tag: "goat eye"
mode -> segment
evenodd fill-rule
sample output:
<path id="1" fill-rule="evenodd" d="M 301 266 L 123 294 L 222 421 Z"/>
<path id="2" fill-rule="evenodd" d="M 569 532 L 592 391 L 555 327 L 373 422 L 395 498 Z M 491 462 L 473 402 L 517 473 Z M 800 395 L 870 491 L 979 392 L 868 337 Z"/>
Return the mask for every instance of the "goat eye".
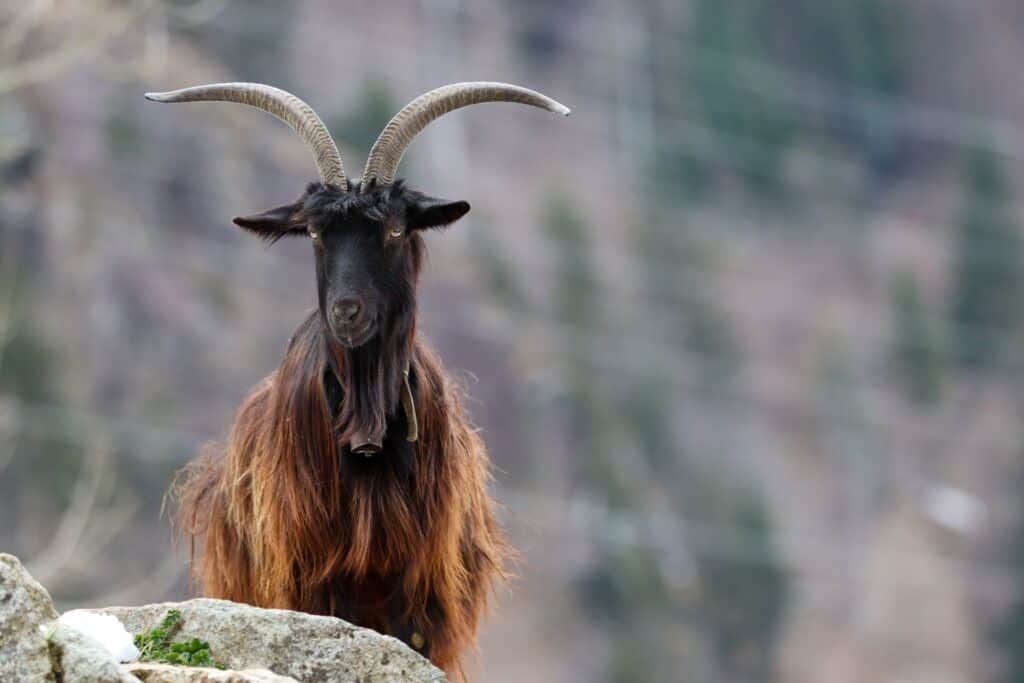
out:
<path id="1" fill-rule="evenodd" d="M 401 226 L 397 226 L 392 228 L 389 233 L 390 238 L 398 238 L 402 237 L 404 231 Z"/>
<path id="2" fill-rule="evenodd" d="M 319 240 L 320 236 L 319 232 L 315 231 L 309 231 L 309 235 L 311 239 L 315 240 Z"/>

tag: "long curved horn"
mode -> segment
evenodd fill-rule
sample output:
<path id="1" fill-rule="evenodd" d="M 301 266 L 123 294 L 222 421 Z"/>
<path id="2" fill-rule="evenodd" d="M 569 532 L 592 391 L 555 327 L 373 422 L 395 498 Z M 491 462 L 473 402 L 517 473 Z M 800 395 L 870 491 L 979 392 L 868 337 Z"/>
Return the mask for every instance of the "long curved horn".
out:
<path id="1" fill-rule="evenodd" d="M 347 190 L 349 186 L 338 150 L 326 126 L 310 106 L 297 97 L 283 90 L 263 84 L 235 82 L 203 85 L 167 92 L 145 94 L 146 99 L 157 102 L 168 103 L 204 101 L 221 101 L 242 103 L 270 113 L 289 124 L 302 138 L 314 153 L 320 176 L 324 183 L 334 183 Z"/>
<path id="2" fill-rule="evenodd" d="M 421 95 L 408 104 L 393 117 L 380 134 L 369 154 L 361 185 L 365 189 L 374 183 L 389 184 L 393 182 L 395 173 L 404 153 L 414 137 L 432 121 L 453 110 L 478 103 L 502 101 L 521 103 L 537 107 L 566 116 L 570 113 L 569 108 L 538 92 L 510 84 L 494 82 L 464 82 L 444 86 Z"/>

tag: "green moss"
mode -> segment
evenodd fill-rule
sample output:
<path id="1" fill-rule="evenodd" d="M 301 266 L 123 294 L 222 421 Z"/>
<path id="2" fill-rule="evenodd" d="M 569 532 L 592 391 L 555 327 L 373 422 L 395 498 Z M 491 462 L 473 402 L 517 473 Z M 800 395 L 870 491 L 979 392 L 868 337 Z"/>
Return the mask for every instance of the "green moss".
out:
<path id="1" fill-rule="evenodd" d="M 171 643 L 173 636 L 180 630 L 182 623 L 182 616 L 179 610 L 170 610 L 159 626 L 149 631 L 135 635 L 134 642 L 139 651 L 139 661 L 149 661 L 180 665 L 225 668 L 213 661 L 209 643 L 196 638 L 180 643 Z"/>

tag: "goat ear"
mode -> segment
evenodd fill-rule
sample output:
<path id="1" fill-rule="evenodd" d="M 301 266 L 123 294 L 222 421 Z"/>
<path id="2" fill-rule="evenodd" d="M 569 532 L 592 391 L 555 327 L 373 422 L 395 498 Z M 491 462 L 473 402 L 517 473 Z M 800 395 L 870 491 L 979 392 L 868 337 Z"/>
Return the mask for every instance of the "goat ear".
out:
<path id="1" fill-rule="evenodd" d="M 303 205 L 302 201 L 269 209 L 263 212 L 234 218 L 233 222 L 238 226 L 264 239 L 272 242 L 288 235 L 300 235 L 306 232 L 304 226 L 298 226 L 292 221 Z"/>
<path id="2" fill-rule="evenodd" d="M 445 227 L 455 222 L 464 216 L 470 209 L 470 204 L 465 201 L 451 201 L 443 199 L 428 197 L 423 197 L 410 207 L 407 217 L 408 229 L 421 229 Z"/>

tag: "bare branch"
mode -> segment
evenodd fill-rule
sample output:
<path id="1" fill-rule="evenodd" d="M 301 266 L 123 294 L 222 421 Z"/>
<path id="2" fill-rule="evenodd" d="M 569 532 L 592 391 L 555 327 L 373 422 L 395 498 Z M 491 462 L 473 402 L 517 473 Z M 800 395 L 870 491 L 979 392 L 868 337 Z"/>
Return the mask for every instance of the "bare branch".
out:
<path id="1" fill-rule="evenodd" d="M 31 573 L 43 584 L 48 585 L 61 575 L 72 561 L 79 546 L 83 540 L 89 527 L 100 492 L 106 478 L 113 475 L 109 464 L 110 454 L 109 437 L 88 449 L 72 494 L 71 502 L 65 511 L 58 526 L 57 531 L 46 548 L 38 555 L 26 563 Z"/>
<path id="2" fill-rule="evenodd" d="M 105 23 L 88 32 L 88 37 L 65 48 L 25 62 L 0 69 L 0 93 L 8 92 L 35 83 L 56 77 L 65 70 L 91 58 L 105 47 L 108 41 L 134 24 L 153 5 L 153 0 L 139 0 L 138 4 L 126 11 L 107 11 Z"/>

